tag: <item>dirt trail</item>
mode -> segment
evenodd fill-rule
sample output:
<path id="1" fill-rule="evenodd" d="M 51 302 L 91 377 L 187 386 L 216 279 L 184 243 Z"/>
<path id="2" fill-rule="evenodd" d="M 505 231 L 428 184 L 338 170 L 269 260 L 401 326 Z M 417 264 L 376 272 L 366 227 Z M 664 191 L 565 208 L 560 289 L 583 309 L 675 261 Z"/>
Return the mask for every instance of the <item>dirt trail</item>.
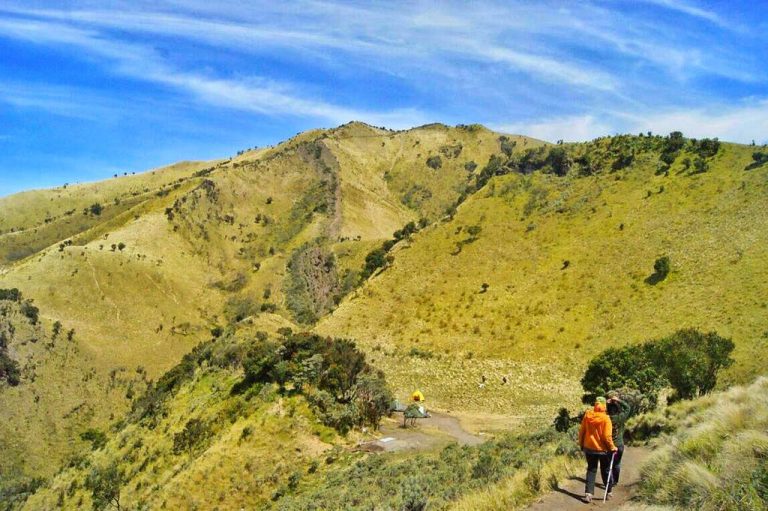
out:
<path id="1" fill-rule="evenodd" d="M 528 508 L 529 511 L 556 511 L 583 510 L 595 507 L 601 507 L 605 509 L 615 509 L 627 502 L 632 498 L 640 478 L 640 467 L 651 451 L 643 447 L 627 447 L 623 456 L 620 482 L 613 491 L 613 498 L 603 504 L 603 486 L 600 482 L 596 485 L 594 501 L 589 505 L 583 502 L 584 488 L 584 477 L 586 470 L 586 461 L 583 470 L 563 483 L 554 491 L 546 495 L 539 501 Z M 598 482 L 600 478 L 598 473 Z"/>
<path id="2" fill-rule="evenodd" d="M 364 450 L 381 451 L 423 450 L 441 446 L 453 442 L 457 442 L 461 445 L 476 445 L 482 443 L 485 439 L 468 432 L 461 425 L 457 418 L 443 413 L 435 412 L 430 412 L 431 417 L 422 419 L 418 419 L 415 427 L 402 428 L 403 421 L 401 415 L 396 414 L 394 419 L 385 420 L 380 427 L 378 440 L 363 443 L 359 447 Z"/>

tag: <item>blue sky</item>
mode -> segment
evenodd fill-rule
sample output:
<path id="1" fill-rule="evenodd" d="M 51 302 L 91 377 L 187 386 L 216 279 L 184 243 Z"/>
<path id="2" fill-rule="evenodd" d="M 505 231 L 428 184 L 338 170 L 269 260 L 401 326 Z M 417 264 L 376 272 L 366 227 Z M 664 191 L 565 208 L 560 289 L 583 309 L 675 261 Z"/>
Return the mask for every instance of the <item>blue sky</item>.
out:
<path id="1" fill-rule="evenodd" d="M 144 170 L 184 159 L 209 159 L 228 156 L 243 148 L 272 144 L 309 128 L 335 126 L 354 119 L 398 129 L 433 122 L 451 124 L 479 122 L 498 130 L 553 140 L 581 140 L 622 132 L 682 130 L 687 136 L 707 136 L 747 143 L 768 141 L 768 3 L 752 1 L 637 0 L 573 1 L 437 1 L 281 2 L 186 0 L 151 1 L 133 0 L 43 2 L 4 0 L 0 6 L 0 196 L 24 189 L 107 178 L 116 173 Z"/>

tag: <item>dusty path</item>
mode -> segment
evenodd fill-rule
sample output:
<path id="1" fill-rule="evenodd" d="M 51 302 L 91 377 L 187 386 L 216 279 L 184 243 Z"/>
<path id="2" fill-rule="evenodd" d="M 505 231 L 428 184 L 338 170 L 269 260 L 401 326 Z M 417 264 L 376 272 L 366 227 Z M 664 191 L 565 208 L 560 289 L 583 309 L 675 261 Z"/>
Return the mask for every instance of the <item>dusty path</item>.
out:
<path id="1" fill-rule="evenodd" d="M 461 425 L 457 418 L 443 413 L 431 412 L 431 418 L 418 419 L 415 427 L 402 428 L 402 415 L 396 414 L 394 419 L 385 420 L 381 425 L 378 435 L 379 439 L 363 443 L 360 447 L 365 450 L 382 451 L 423 450 L 441 446 L 453 442 L 457 442 L 461 445 L 476 445 L 482 443 L 485 439 L 468 432 Z"/>
<path id="2" fill-rule="evenodd" d="M 529 511 L 562 511 L 590 509 L 596 507 L 601 507 L 605 509 L 615 509 L 632 498 L 636 486 L 640 477 L 640 467 L 650 453 L 649 449 L 642 447 L 627 447 L 623 456 L 620 482 L 614 489 L 612 499 L 603 504 L 603 485 L 599 481 L 595 491 L 595 498 L 590 506 L 582 501 L 584 493 L 584 477 L 586 470 L 586 461 L 582 472 L 580 472 L 563 483 L 554 491 L 546 495 L 539 501 L 529 507 Z M 601 477 L 598 473 L 598 482 Z"/>

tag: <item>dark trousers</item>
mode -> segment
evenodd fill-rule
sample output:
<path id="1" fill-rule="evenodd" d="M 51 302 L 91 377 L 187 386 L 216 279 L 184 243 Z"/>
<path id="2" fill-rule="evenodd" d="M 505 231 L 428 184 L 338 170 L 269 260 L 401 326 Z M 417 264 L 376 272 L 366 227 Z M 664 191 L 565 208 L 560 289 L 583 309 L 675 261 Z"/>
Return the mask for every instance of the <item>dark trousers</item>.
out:
<path id="1" fill-rule="evenodd" d="M 594 495 L 595 484 L 596 480 L 598 465 L 600 466 L 601 477 L 604 485 L 607 483 L 609 467 L 611 460 L 611 453 L 607 453 L 584 450 L 587 461 L 587 467 L 585 493 L 589 493 Z"/>
<path id="2" fill-rule="evenodd" d="M 623 455 L 624 449 L 624 445 L 620 445 L 616 454 L 613 463 L 613 468 L 611 482 L 611 486 L 612 486 L 618 483 L 620 479 L 621 464 L 621 460 Z"/>

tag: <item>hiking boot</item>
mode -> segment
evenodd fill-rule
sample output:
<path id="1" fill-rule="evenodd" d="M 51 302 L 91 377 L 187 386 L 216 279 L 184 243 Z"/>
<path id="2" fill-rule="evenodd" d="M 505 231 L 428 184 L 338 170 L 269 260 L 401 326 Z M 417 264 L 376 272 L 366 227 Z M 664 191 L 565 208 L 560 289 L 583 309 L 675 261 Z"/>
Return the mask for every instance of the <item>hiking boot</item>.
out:
<path id="1" fill-rule="evenodd" d="M 613 498 L 613 492 L 611 491 L 612 492 L 608 492 L 607 496 L 607 500 L 609 500 Z"/>
<path id="2" fill-rule="evenodd" d="M 593 495 L 590 493 L 585 493 L 584 500 L 584 502 L 589 504 L 590 503 L 592 502 Z"/>

